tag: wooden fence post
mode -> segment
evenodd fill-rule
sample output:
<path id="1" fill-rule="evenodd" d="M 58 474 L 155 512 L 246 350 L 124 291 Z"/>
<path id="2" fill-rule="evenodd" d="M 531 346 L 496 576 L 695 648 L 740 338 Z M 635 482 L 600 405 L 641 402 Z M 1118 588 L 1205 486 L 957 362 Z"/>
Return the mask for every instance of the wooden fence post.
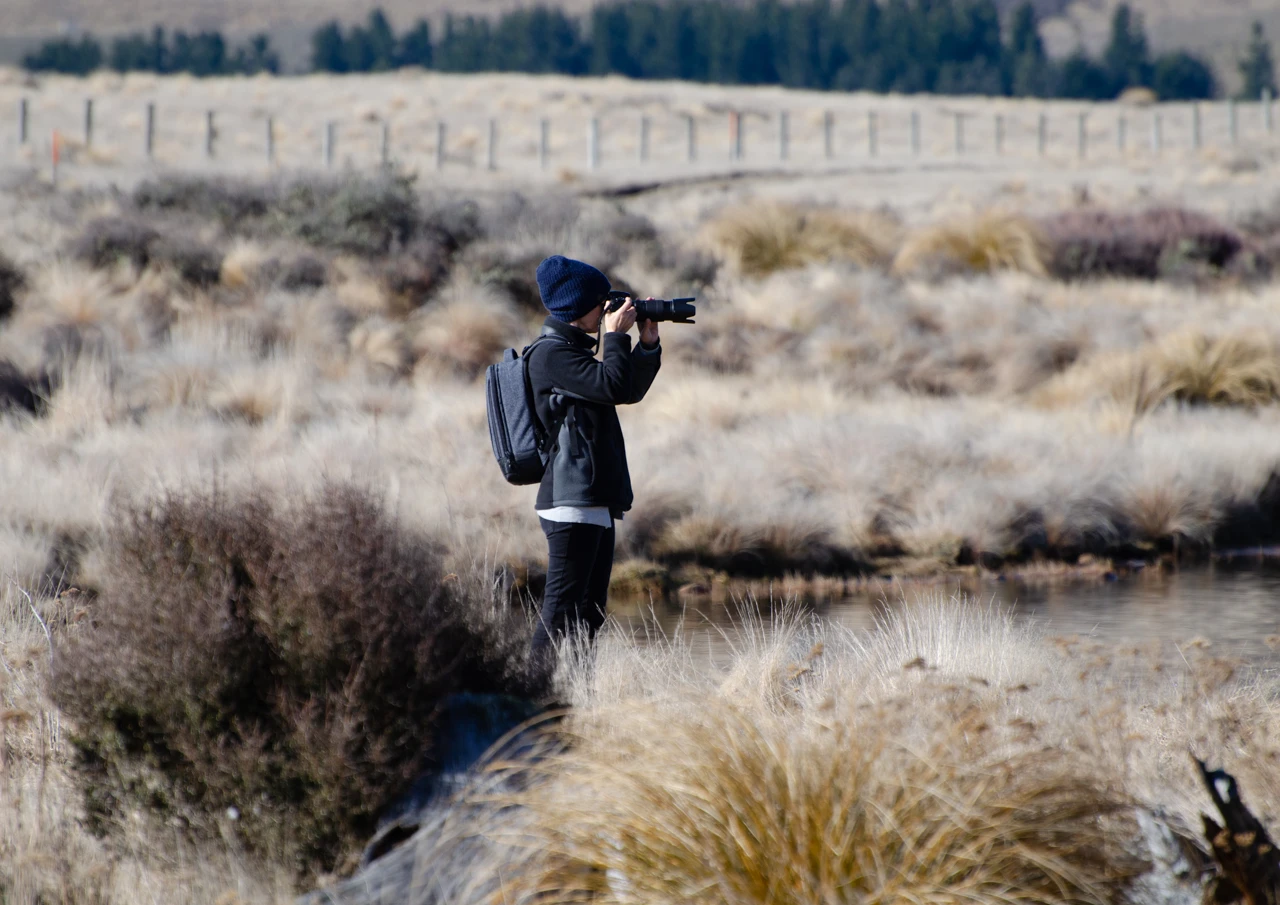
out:
<path id="1" fill-rule="evenodd" d="M 29 136 L 29 100 L 24 97 L 19 100 L 18 119 L 18 139 L 20 145 L 24 145 L 28 142 Z"/>
<path id="2" fill-rule="evenodd" d="M 832 160 L 834 151 L 833 130 L 834 132 L 834 114 L 830 111 L 825 111 L 823 118 L 823 129 L 824 155 L 826 160 Z"/>
<path id="3" fill-rule="evenodd" d="M 276 157 L 276 146 L 275 137 L 274 118 L 270 116 L 266 118 L 266 155 L 268 167 L 274 166 Z"/>
<path id="4" fill-rule="evenodd" d="M 1201 109 L 1199 103 L 1192 103 L 1192 144 L 1193 150 L 1199 151 L 1202 146 L 1202 124 Z"/>
<path id="5" fill-rule="evenodd" d="M 146 112 L 145 135 L 145 151 L 148 159 L 153 158 L 154 152 L 154 145 L 156 126 L 156 106 L 153 102 L 147 104 Z"/>
<path id="6" fill-rule="evenodd" d="M 1038 154 L 1042 157 L 1046 154 L 1047 150 L 1048 122 L 1046 113 L 1039 113 L 1037 128 L 1037 142 Z"/>
<path id="7" fill-rule="evenodd" d="M 443 121 L 438 121 L 436 131 L 436 167 L 437 171 L 443 170 L 446 158 L 447 140 L 447 124 Z"/>
<path id="8" fill-rule="evenodd" d="M 1003 114 L 996 114 L 994 127 L 995 145 L 996 155 L 1003 155 L 1004 150 L 1005 130 L 1005 123 Z"/>
<path id="9" fill-rule="evenodd" d="M 598 170 L 600 162 L 600 122 L 598 118 L 592 118 L 588 124 L 587 151 L 588 167 L 592 170 Z"/>
<path id="10" fill-rule="evenodd" d="M 334 162 L 336 138 L 336 123 L 331 120 L 326 122 L 323 130 L 322 151 L 323 160 L 325 168 L 332 168 Z"/>
<path id="11" fill-rule="evenodd" d="M 1127 117 L 1122 113 L 1118 118 L 1117 123 L 1116 142 L 1118 151 L 1123 154 L 1126 150 L 1127 140 Z"/>
<path id="12" fill-rule="evenodd" d="M 205 148 L 206 158 L 212 158 L 215 156 L 215 148 L 217 135 L 215 111 L 209 110 L 206 114 L 206 127 Z"/>
<path id="13" fill-rule="evenodd" d="M 1081 113 L 1078 115 L 1077 134 L 1077 156 L 1082 159 L 1087 156 L 1087 113 Z"/>
<path id="14" fill-rule="evenodd" d="M 1153 111 L 1151 126 L 1151 148 L 1154 154 L 1158 154 L 1162 152 L 1163 141 L 1162 128 L 1162 115 L 1157 111 Z"/>
<path id="15" fill-rule="evenodd" d="M 93 145 L 94 124 L 94 100 L 91 98 L 85 100 L 84 117 L 84 141 L 86 149 Z"/>
<path id="16" fill-rule="evenodd" d="M 391 162 L 391 129 L 389 121 L 383 120 L 381 124 L 380 149 L 380 163 L 383 168 L 389 167 Z"/>
<path id="17" fill-rule="evenodd" d="M 954 150 L 957 157 L 963 156 L 965 148 L 964 137 L 964 114 L 957 111 L 954 115 Z"/>
<path id="18" fill-rule="evenodd" d="M 911 116 L 911 146 L 913 155 L 920 156 L 922 146 L 921 139 L 921 126 L 920 115 L 918 111 L 912 111 Z"/>
<path id="19" fill-rule="evenodd" d="M 874 158 L 878 156 L 878 114 L 874 111 L 868 111 L 868 152 L 870 157 Z"/>
<path id="20" fill-rule="evenodd" d="M 697 137 L 696 118 L 691 114 L 687 114 L 685 118 L 686 120 L 686 133 L 687 155 L 688 162 L 693 163 L 697 158 Z"/>
<path id="21" fill-rule="evenodd" d="M 487 140 L 487 169 L 493 171 L 497 169 L 497 146 L 498 136 L 496 119 L 492 118 L 488 119 Z"/>
<path id="22" fill-rule="evenodd" d="M 1272 134 L 1274 130 L 1273 115 L 1273 94 L 1269 87 L 1262 88 L 1261 101 L 1263 114 L 1264 128 L 1267 134 Z"/>
<path id="23" fill-rule="evenodd" d="M 1234 98 L 1227 101 L 1228 119 L 1228 127 L 1229 139 L 1232 146 L 1237 145 L 1239 136 L 1238 123 L 1238 106 Z"/>
<path id="24" fill-rule="evenodd" d="M 738 161 L 742 159 L 743 153 L 742 130 L 742 118 L 740 112 L 736 111 L 730 111 L 729 116 L 730 144 L 730 156 L 732 160 Z"/>
<path id="25" fill-rule="evenodd" d="M 539 130 L 539 164 L 541 169 L 546 170 L 549 164 L 550 122 L 547 118 L 540 119 Z"/>
<path id="26" fill-rule="evenodd" d="M 641 116 L 639 124 L 639 158 L 642 163 L 649 161 L 650 151 L 650 140 L 651 122 L 649 116 Z"/>

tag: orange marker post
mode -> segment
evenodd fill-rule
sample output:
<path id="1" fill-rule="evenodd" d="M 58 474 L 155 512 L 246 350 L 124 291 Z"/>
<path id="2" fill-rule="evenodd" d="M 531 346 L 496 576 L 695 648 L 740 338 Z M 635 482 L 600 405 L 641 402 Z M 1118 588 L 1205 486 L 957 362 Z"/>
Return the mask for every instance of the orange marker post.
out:
<path id="1" fill-rule="evenodd" d="M 52 132 L 51 155 L 51 168 L 52 184 L 56 188 L 58 184 L 58 175 L 62 149 L 62 139 L 60 131 L 56 129 Z"/>

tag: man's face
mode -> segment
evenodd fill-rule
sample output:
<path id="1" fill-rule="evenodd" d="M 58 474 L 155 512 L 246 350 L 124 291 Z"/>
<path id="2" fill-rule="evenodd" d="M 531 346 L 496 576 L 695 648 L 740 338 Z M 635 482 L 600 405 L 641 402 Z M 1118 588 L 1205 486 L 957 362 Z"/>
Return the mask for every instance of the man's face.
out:
<path id="1" fill-rule="evenodd" d="M 604 312 L 605 303 L 601 302 L 595 309 L 585 315 L 577 322 L 581 329 L 588 333 L 596 333 L 599 331 Z"/>

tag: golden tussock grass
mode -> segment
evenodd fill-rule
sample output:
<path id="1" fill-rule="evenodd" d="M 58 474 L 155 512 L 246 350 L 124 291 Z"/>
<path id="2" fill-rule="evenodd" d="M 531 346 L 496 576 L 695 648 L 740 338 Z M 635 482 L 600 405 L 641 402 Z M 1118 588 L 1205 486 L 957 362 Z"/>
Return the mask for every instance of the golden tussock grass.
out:
<path id="1" fill-rule="evenodd" d="M 512 346 L 521 348 L 537 334 L 527 330 L 528 337 L 521 341 L 521 320 L 509 304 L 482 292 L 473 296 L 462 294 L 429 307 L 411 327 L 411 344 L 416 362 L 414 371 L 426 375 L 451 375 L 469 379 L 475 378 L 500 358 L 503 349 Z"/>
<path id="2" fill-rule="evenodd" d="M 546 901 L 569 902 L 586 892 L 607 903 L 706 903 L 847 902 L 996 903 L 1120 902 L 1123 887 L 1144 865 L 1123 850 L 1125 796 L 1051 751 L 1000 759 L 982 748 L 982 715 L 961 716 L 951 733 L 920 747 L 893 744 L 888 729 L 905 715 L 876 712 L 851 719 L 849 712 L 831 711 L 826 728 L 797 726 L 787 719 L 712 701 L 702 712 L 632 712 L 609 734 L 606 748 L 589 745 L 555 765 L 574 796 L 549 795 L 530 804 L 555 856 L 533 873 L 534 889 L 555 890 Z"/>
<path id="3" fill-rule="evenodd" d="M 900 228 L 895 220 L 884 214 L 802 206 L 775 202 L 757 201 L 730 208 L 717 216 L 706 227 L 707 241 L 723 254 L 747 277 L 761 277 L 777 271 L 837 260 L 851 262 L 861 267 L 879 267 L 887 265 L 892 258 Z"/>
<path id="4" fill-rule="evenodd" d="M 893 261 L 893 270 L 901 275 L 940 270 L 985 273 L 1006 270 L 1042 276 L 1046 273 L 1044 240 L 1037 226 L 1030 218 L 1019 213 L 991 210 L 969 217 L 956 219 L 911 231 Z"/>

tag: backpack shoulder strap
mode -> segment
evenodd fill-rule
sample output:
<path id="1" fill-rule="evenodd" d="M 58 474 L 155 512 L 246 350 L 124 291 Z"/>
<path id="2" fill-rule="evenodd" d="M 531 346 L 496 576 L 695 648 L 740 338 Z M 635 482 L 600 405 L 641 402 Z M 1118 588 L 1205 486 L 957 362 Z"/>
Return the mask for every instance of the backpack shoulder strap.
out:
<path id="1" fill-rule="evenodd" d="M 529 354 L 542 340 L 550 338 L 568 345 L 568 341 L 548 328 L 544 327 L 543 332 L 528 345 L 521 353 L 526 400 L 529 410 L 533 415 L 533 423 L 535 430 L 538 451 L 545 457 L 549 450 L 553 425 L 544 425 L 538 415 L 533 390 L 529 373 Z"/>

